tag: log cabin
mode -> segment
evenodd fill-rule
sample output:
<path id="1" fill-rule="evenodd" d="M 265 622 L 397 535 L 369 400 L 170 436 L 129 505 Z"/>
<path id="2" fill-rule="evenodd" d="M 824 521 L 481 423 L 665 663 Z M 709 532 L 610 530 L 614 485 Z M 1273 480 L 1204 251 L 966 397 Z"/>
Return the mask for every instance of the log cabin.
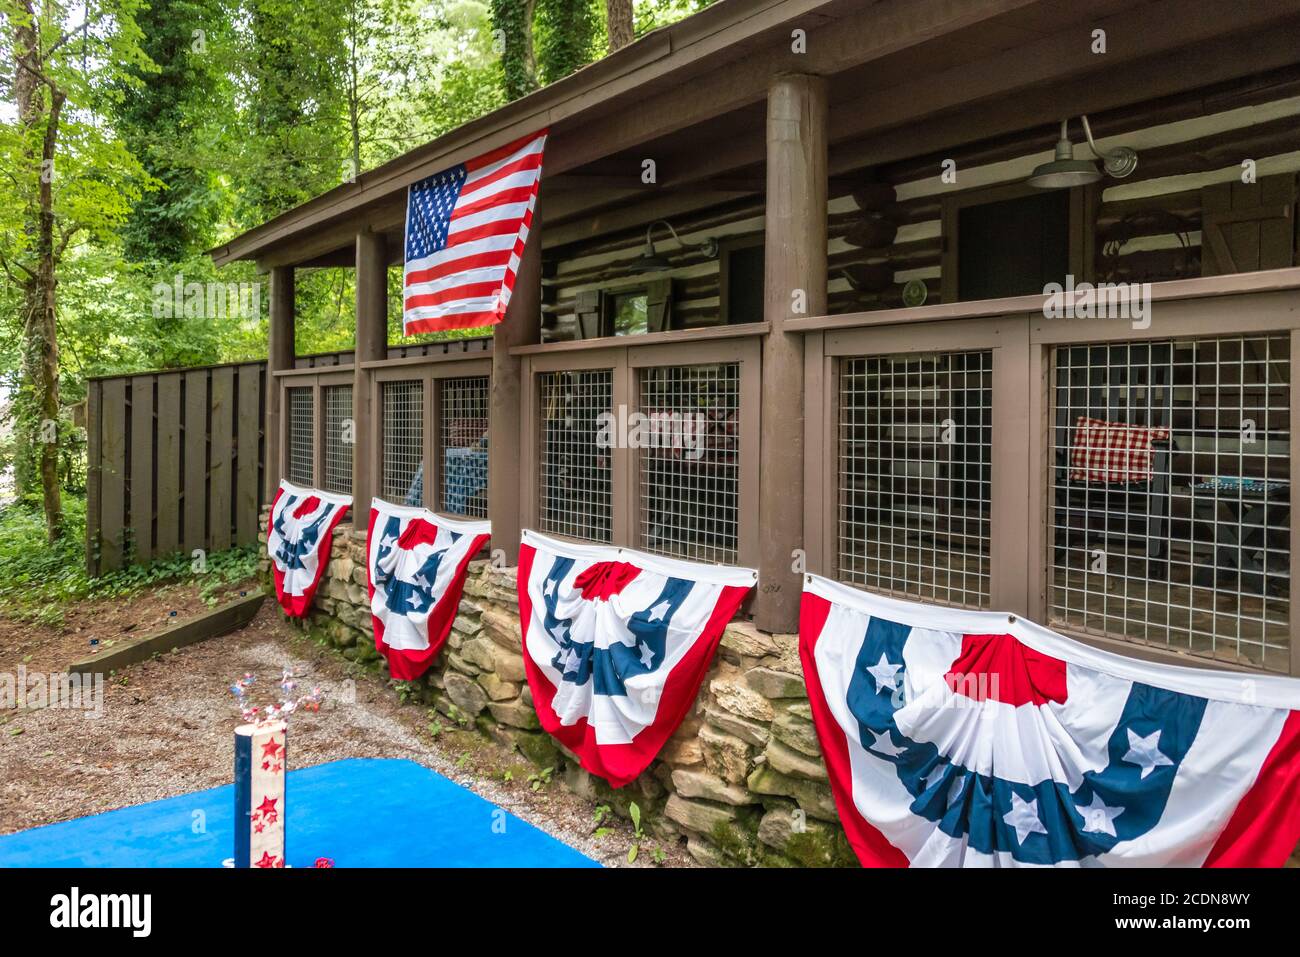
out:
<path id="1" fill-rule="evenodd" d="M 1300 620 L 1290 598 L 1294 375 L 1300 357 L 1296 211 L 1300 146 L 1300 8 L 1285 0 L 1225 6 L 1210 0 L 723 0 L 295 208 L 212 251 L 217 264 L 250 259 L 270 276 L 270 324 L 266 381 L 264 501 L 280 479 L 489 519 L 504 562 L 515 562 L 521 528 L 758 569 L 760 586 L 742 612 L 762 632 L 793 633 L 804 570 L 891 595 L 1021 615 L 1125 655 L 1300 676 Z M 414 182 L 540 129 L 550 128 L 536 213 L 506 319 L 481 338 L 387 342 L 389 270 L 402 270 L 407 190 Z M 356 269 L 356 350 L 332 357 L 294 355 L 295 275 L 340 266 Z M 597 440 L 601 416 L 616 409 L 705 415 L 704 454 L 607 447 Z M 1088 308 L 1098 286 L 1110 308 Z"/>

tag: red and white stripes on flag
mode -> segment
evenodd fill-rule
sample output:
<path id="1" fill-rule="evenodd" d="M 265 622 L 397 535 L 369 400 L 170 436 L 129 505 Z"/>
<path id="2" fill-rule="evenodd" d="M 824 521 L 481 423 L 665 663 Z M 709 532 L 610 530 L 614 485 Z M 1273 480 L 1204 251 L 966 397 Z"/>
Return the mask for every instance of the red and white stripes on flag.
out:
<path id="1" fill-rule="evenodd" d="M 757 579 L 753 570 L 686 562 L 610 546 L 564 543 L 525 529 L 520 550 L 517 582 L 525 668 L 536 711 L 543 728 L 580 757 L 582 766 L 617 788 L 629 783 L 649 765 L 692 707 L 724 629 Z"/>
<path id="2" fill-rule="evenodd" d="M 404 299 L 404 334 L 410 334 L 484 326 L 500 322 L 506 311 L 532 222 L 540 178 L 546 129 L 414 183 L 409 189 L 405 244 Z"/>

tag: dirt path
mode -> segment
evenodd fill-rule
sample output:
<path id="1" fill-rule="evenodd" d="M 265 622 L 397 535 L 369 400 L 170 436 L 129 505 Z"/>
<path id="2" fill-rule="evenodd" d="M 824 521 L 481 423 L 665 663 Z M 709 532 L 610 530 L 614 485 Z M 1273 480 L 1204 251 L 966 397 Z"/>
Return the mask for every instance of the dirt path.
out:
<path id="1" fill-rule="evenodd" d="M 431 768 L 603 863 L 624 866 L 633 833 L 622 820 L 602 822 L 611 832 L 595 838 L 594 806 L 553 782 L 533 791 L 527 777 L 535 770 L 522 758 L 472 732 L 448 731 L 432 736 L 426 707 L 401 704 L 392 688 L 283 623 L 271 599 L 247 628 L 128 668 L 105 683 L 101 717 L 66 709 L 0 711 L 0 834 L 229 783 L 233 761 L 231 731 L 239 721 L 228 685 L 242 673 L 253 672 L 273 690 L 283 669 L 292 668 L 301 689 L 317 683 L 330 693 L 320 714 L 300 713 L 293 717 L 292 766 L 305 767 L 345 757 L 404 757 Z M 12 671 L 25 656 L 27 673 L 53 670 L 68 659 L 68 647 L 85 648 L 86 632 L 64 633 L 80 619 L 71 615 L 59 630 L 25 626 L 19 641 L 6 634 L 0 644 L 0 671 Z M 181 597 L 164 589 L 118 611 L 151 620 Z M 104 610 L 85 609 L 85 628 L 95 621 L 120 630 L 122 622 L 108 619 Z M 691 866 L 681 846 L 664 846 L 668 865 Z M 143 622 L 130 633 L 148 630 Z M 647 866 L 647 853 L 635 866 Z"/>

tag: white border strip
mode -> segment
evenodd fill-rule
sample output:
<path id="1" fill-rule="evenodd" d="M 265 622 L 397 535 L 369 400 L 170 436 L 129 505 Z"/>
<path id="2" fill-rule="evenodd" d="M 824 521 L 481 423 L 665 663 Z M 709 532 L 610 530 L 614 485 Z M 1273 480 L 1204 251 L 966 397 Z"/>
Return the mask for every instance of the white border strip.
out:
<path id="1" fill-rule="evenodd" d="M 595 544 L 582 544 L 555 539 L 529 529 L 522 529 L 521 543 L 569 558 L 599 561 L 620 560 L 629 562 L 647 570 L 670 577 L 703 582 L 724 586 L 751 587 L 757 582 L 758 574 L 754 569 L 715 565 L 670 558 L 619 546 Z"/>
<path id="2" fill-rule="evenodd" d="M 804 591 L 860 612 L 919 627 L 968 634 L 1010 634 L 1036 651 L 1086 669 L 1168 690 L 1232 704 L 1300 710 L 1300 680 L 1283 676 L 1217 671 L 1178 665 L 1145 662 L 1086 645 L 1016 615 L 949 608 L 876 595 L 815 575 L 804 575 Z"/>
<path id="3" fill-rule="evenodd" d="M 453 519 L 419 506 L 400 505 L 389 502 L 378 497 L 373 497 L 370 509 L 376 509 L 383 513 L 409 519 L 422 519 L 454 532 L 467 535 L 492 534 L 490 521 Z"/>
<path id="4" fill-rule="evenodd" d="M 281 479 L 280 483 L 281 487 L 291 494 L 304 497 L 315 496 L 325 503 L 340 506 L 352 506 L 353 501 L 351 496 L 334 494 L 313 488 L 305 488 L 297 486 L 285 479 Z"/>

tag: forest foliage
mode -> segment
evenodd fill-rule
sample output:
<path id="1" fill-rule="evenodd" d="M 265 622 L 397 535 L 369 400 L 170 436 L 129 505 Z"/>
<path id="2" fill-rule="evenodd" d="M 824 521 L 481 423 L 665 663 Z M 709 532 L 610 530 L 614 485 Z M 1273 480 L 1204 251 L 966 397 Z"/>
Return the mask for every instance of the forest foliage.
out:
<path id="1" fill-rule="evenodd" d="M 246 263 L 215 269 L 206 252 L 234 236 L 506 102 L 556 80 L 608 53 L 612 37 L 638 36 L 696 11 L 711 0 L 225 0 L 0 0 L 0 164 L 5 188 L 0 210 L 0 434 L 0 502 L 23 496 L 43 501 L 51 541 L 60 534 L 61 506 L 48 485 L 76 486 L 79 439 L 70 411 L 85 398 L 87 376 L 259 358 L 266 354 L 266 282 Z M 300 271 L 297 299 L 297 351 L 301 354 L 350 348 L 353 337 L 353 286 L 349 269 Z M 187 308 L 181 300 L 160 306 L 160 290 L 213 282 L 259 284 L 258 310 Z"/>

